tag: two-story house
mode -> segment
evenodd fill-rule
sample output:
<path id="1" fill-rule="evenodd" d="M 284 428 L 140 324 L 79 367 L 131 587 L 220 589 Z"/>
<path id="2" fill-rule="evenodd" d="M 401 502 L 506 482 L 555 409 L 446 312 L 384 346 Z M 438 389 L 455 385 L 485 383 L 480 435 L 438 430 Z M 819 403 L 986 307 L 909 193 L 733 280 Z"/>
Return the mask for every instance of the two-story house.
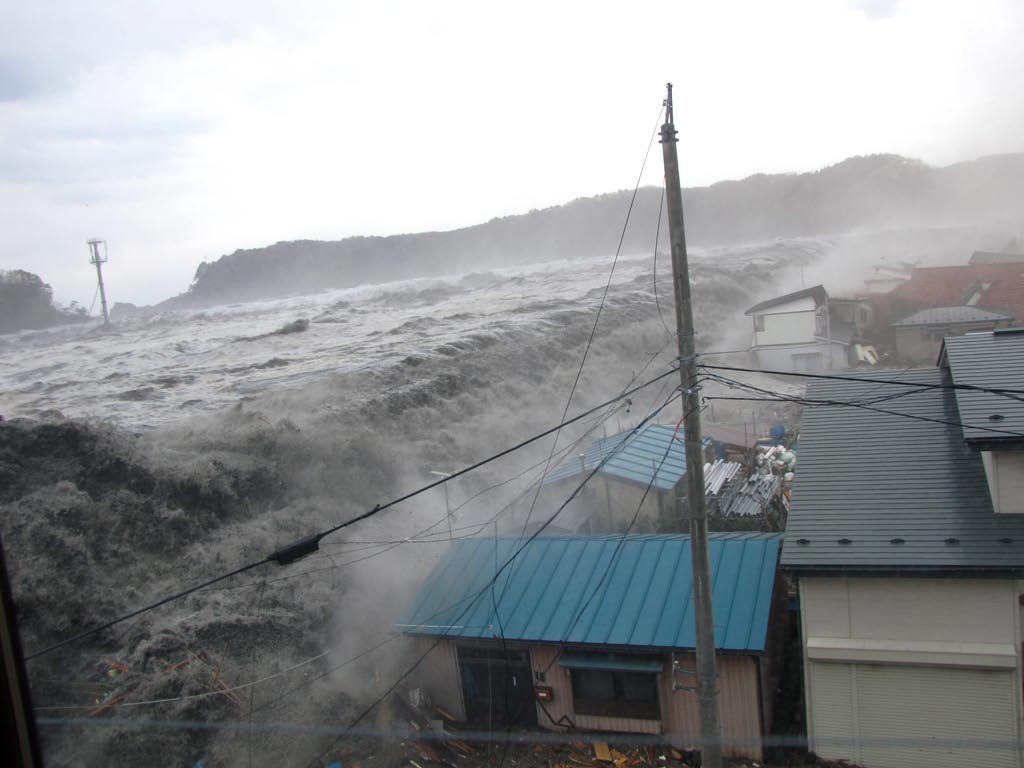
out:
<path id="1" fill-rule="evenodd" d="M 795 372 L 810 372 L 846 367 L 852 328 L 850 324 L 838 320 L 830 310 L 828 294 L 821 284 L 762 302 L 749 308 L 745 314 L 753 318 L 753 333 L 751 349 L 760 367 L 771 370 L 783 370 Z"/>
<path id="2" fill-rule="evenodd" d="M 892 383 L 853 380 L 816 382 L 808 388 L 808 399 L 831 403 L 806 409 L 801 426 L 801 473 L 794 488 L 782 559 L 783 568 L 797 578 L 802 626 L 807 723 L 810 748 L 822 757 L 847 760 L 869 768 L 960 767 L 969 765 L 1022 768 L 1024 713 L 1021 643 L 1024 639 L 1024 381 L 1024 329 L 1007 329 L 947 338 L 937 367 L 887 374 Z"/>

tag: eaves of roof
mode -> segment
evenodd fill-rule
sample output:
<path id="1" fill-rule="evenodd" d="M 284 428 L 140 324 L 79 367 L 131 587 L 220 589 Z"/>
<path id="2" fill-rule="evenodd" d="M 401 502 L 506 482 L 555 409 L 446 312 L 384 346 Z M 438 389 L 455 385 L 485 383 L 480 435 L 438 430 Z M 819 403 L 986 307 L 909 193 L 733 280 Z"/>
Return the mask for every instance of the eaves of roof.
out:
<path id="1" fill-rule="evenodd" d="M 940 571 L 1024 569 L 1024 516 L 995 514 L 979 452 L 964 443 L 954 395 L 950 389 L 916 389 L 898 384 L 846 381 L 817 381 L 808 386 L 807 398 L 851 404 L 817 405 L 804 408 L 800 434 L 800 466 L 793 488 L 781 564 L 788 569 L 848 569 L 886 571 L 905 569 Z M 944 371 L 934 367 L 890 374 L 888 378 L 909 383 L 949 384 Z"/>
<path id="2" fill-rule="evenodd" d="M 746 310 L 745 314 L 748 315 L 805 298 L 809 297 L 814 299 L 816 306 L 820 306 L 829 298 L 823 286 L 819 284 L 815 286 L 764 301 L 757 304 Z"/>
<path id="3" fill-rule="evenodd" d="M 542 536 L 525 543 L 516 538 L 473 538 L 454 542 L 431 572 L 396 628 L 407 633 L 467 639 L 504 639 L 508 641 L 667 650 L 695 648 L 690 537 L 679 535 L 650 536 Z M 765 649 L 780 542 L 778 534 L 709 534 L 709 556 L 712 575 L 716 649 L 723 651 L 759 653 Z M 522 550 L 506 568 L 502 567 L 522 546 Z"/>

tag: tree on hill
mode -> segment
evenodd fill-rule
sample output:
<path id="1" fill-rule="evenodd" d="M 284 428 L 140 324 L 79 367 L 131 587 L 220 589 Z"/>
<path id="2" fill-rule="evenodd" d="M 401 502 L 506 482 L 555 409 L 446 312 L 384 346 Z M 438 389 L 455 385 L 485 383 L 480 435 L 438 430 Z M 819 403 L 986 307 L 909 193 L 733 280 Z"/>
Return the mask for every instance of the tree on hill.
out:
<path id="1" fill-rule="evenodd" d="M 37 329 L 81 319 L 87 314 L 83 308 L 74 306 L 68 311 L 54 306 L 51 287 L 37 275 L 23 270 L 0 270 L 0 334 L 25 329 Z"/>

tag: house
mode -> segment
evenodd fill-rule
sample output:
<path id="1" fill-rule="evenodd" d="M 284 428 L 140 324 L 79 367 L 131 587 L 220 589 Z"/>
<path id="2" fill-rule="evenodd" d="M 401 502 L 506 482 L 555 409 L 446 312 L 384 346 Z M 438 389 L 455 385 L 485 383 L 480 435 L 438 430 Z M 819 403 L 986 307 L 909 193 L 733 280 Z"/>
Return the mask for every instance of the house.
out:
<path id="1" fill-rule="evenodd" d="M 1006 327 L 1013 324 L 1015 318 L 1004 313 L 991 311 L 974 306 L 933 307 L 918 311 L 890 325 L 898 357 L 902 360 L 916 362 L 935 361 L 939 354 L 943 339 L 949 336 L 958 336 L 969 332 L 990 330 Z"/>
<path id="2" fill-rule="evenodd" d="M 950 389 L 951 384 L 1024 390 L 1024 330 L 1007 329 L 946 339 L 939 367 L 887 374 L 894 383 L 825 380 L 808 386 L 808 399 L 835 402 L 805 410 L 801 426 L 801 472 L 794 486 L 781 563 L 797 581 L 802 629 L 807 723 L 810 748 L 823 758 L 844 759 L 869 768 L 901 768 L 982 765 L 992 768 L 1022 768 L 1024 714 L 1021 646 L 1024 636 L 1024 403 L 1016 395 Z"/>
<path id="3" fill-rule="evenodd" d="M 685 501 L 682 511 L 677 506 L 678 486 L 686 475 L 686 455 L 682 428 L 663 424 L 647 424 L 638 430 L 628 430 L 593 441 L 584 452 L 566 459 L 545 477 L 542 488 L 543 498 L 558 502 L 593 472 L 593 477 L 559 516 L 559 526 L 581 533 L 660 533 L 681 532 L 687 528 Z M 730 516 L 733 496 L 733 485 L 740 486 L 745 475 L 743 463 L 729 459 L 747 457 L 753 452 L 754 435 L 709 424 L 703 441 L 705 465 L 705 491 L 711 516 Z M 753 517 L 760 519 L 772 511 L 781 491 L 778 486 Z M 749 506 L 743 506 L 744 512 L 750 512 Z"/>
<path id="4" fill-rule="evenodd" d="M 474 538 L 455 542 L 434 568 L 396 628 L 415 639 L 419 663 L 416 681 L 435 703 L 461 721 L 485 727 L 521 725 L 556 731 L 583 729 L 600 732 L 654 734 L 679 747 L 693 746 L 701 733 L 695 687 L 695 647 L 690 540 L 684 535 L 631 536 L 541 536 L 525 543 L 518 538 Z M 762 740 L 772 727 L 780 628 L 786 617 L 784 590 L 776 586 L 779 534 L 710 534 L 709 541 L 724 754 L 762 760 Z"/>
<path id="5" fill-rule="evenodd" d="M 1024 318 L 1024 262 L 980 263 L 943 267 L 919 267 L 912 270 L 910 279 L 897 286 L 880 305 L 889 313 L 888 317 L 880 317 L 881 322 L 893 322 L 918 310 L 936 307 L 973 306 L 1013 317 L 1018 322 Z"/>
<path id="6" fill-rule="evenodd" d="M 973 265 L 980 264 L 989 264 L 1024 263 L 1024 252 L 1020 251 L 1022 243 L 1020 238 L 1014 238 L 1008 243 L 1003 251 L 999 252 L 975 251 L 968 262 Z"/>
<path id="7" fill-rule="evenodd" d="M 753 319 L 752 350 L 759 366 L 766 369 L 796 372 L 809 372 L 847 367 L 848 351 L 852 336 L 852 327 L 847 323 L 839 321 L 830 310 L 828 295 L 823 286 L 819 285 L 755 304 L 745 312 Z"/>

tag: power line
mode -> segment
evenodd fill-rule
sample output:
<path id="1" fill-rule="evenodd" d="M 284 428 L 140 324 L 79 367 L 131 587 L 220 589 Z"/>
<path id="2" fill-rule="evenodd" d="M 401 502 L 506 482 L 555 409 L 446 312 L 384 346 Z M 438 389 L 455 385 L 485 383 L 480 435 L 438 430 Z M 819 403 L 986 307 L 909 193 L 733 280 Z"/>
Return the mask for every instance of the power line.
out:
<path id="1" fill-rule="evenodd" d="M 968 384 L 939 384 L 857 376 L 844 376 L 832 374 L 816 374 L 751 368 L 732 366 L 718 366 L 699 363 L 698 367 L 710 370 L 721 370 L 752 373 L 759 373 L 779 376 L 844 381 L 856 383 L 873 383 L 917 387 L 928 389 L 939 389 L 972 391 L 1007 396 L 1017 400 L 1023 400 L 1016 395 L 1024 395 L 1024 389 L 994 388 Z"/>
<path id="2" fill-rule="evenodd" d="M 639 188 L 654 140 L 658 133 L 658 126 L 665 107 L 661 107 L 641 167 L 627 210 L 609 274 L 578 369 L 563 410 L 562 419 L 564 421 L 570 407 L 584 369 L 593 342 L 621 252 L 631 215 L 638 193 Z M 541 486 L 538 485 L 524 523 L 522 537 L 529 525 L 539 496 Z M 544 472 L 545 476 L 558 443 L 559 432 L 556 433 Z"/>
<path id="3" fill-rule="evenodd" d="M 336 563 L 325 554 L 332 562 L 332 566 L 310 569 L 297 573 L 240 585 L 224 587 L 215 587 L 211 589 L 228 590 L 242 589 L 258 586 L 262 583 L 282 581 L 315 573 L 334 570 L 356 564 L 383 555 L 404 544 L 435 544 L 473 538 L 507 512 L 522 498 L 528 493 L 535 483 L 540 483 L 544 477 L 544 471 L 511 501 L 488 519 L 482 522 L 453 529 L 453 531 L 472 531 L 459 536 L 449 535 L 430 538 L 418 538 L 424 534 L 438 527 L 447 520 L 447 514 L 411 536 L 399 539 L 358 542 L 348 541 L 340 543 L 340 547 L 353 543 L 369 545 L 339 552 L 335 554 L 351 554 L 362 551 L 376 550 L 369 555 L 345 562 Z M 563 458 L 588 437 L 590 433 L 614 414 L 614 410 L 610 410 L 596 420 L 580 437 L 559 451 Z M 457 511 L 480 495 L 521 477 L 537 467 L 548 462 L 548 458 L 532 465 L 515 476 L 488 487 L 468 499 L 452 511 Z M 630 384 L 639 377 L 639 373 L 633 376 Z M 649 360 L 640 373 L 650 365 Z"/>
<path id="4" fill-rule="evenodd" d="M 838 406 L 854 408 L 926 422 L 967 429 L 977 429 L 990 432 L 1024 438 L 1024 433 L 978 425 L 968 425 L 961 422 L 924 416 L 868 405 L 862 402 L 812 398 L 787 395 L 716 375 L 716 379 L 750 391 L 763 393 L 761 397 L 711 396 L 706 396 L 703 400 L 710 401 L 719 400 L 734 401 L 789 402 L 810 407 L 815 406 Z M 921 385 L 916 390 L 903 394 L 918 394 L 937 387 Z M 854 382 L 859 379 L 845 379 Z M 906 384 L 906 382 L 893 382 Z"/>
<path id="5" fill-rule="evenodd" d="M 518 557 L 561 513 L 571 503 L 587 484 L 624 446 L 627 438 L 601 459 L 598 463 L 573 490 L 552 515 L 511 554 L 500 567 L 496 567 L 494 574 L 483 587 L 474 594 L 460 613 L 442 631 L 431 645 L 387 689 L 354 718 L 343 733 L 337 738 L 309 764 L 316 765 L 318 760 L 326 754 L 357 725 L 394 691 L 407 677 L 413 673 L 426 658 L 448 635 L 450 631 L 493 586 L 501 575 Z M 631 435 L 639 431 L 643 426 L 651 421 L 666 407 L 678 397 L 678 393 L 674 393 L 662 406 L 653 411 L 631 430 Z"/>
<path id="6" fill-rule="evenodd" d="M 321 540 L 329 535 L 375 515 L 436 487 L 452 478 L 466 474 L 506 456 L 643 389 L 675 373 L 679 369 L 675 368 L 659 375 L 561 423 L 437 481 L 432 482 L 411 492 L 318 533 L 301 538 L 260 559 L 171 595 L 99 625 L 78 633 L 26 656 L 24 660 L 29 661 L 96 634 L 127 620 L 182 598 L 247 571 L 272 562 L 282 565 L 287 565 L 316 551 Z"/>
<path id="7" fill-rule="evenodd" d="M 658 475 L 669 456 L 678 431 L 692 411 L 683 415 L 678 422 L 659 463 L 652 473 L 651 479 L 646 486 L 635 511 L 626 529 L 622 534 L 611 557 L 596 586 L 579 610 L 575 613 L 575 617 L 567 629 L 563 634 L 559 649 L 545 668 L 544 673 L 548 672 L 564 650 L 569 637 L 603 586 L 605 581 L 616 563 L 627 538 L 638 520 L 641 511 Z"/>

